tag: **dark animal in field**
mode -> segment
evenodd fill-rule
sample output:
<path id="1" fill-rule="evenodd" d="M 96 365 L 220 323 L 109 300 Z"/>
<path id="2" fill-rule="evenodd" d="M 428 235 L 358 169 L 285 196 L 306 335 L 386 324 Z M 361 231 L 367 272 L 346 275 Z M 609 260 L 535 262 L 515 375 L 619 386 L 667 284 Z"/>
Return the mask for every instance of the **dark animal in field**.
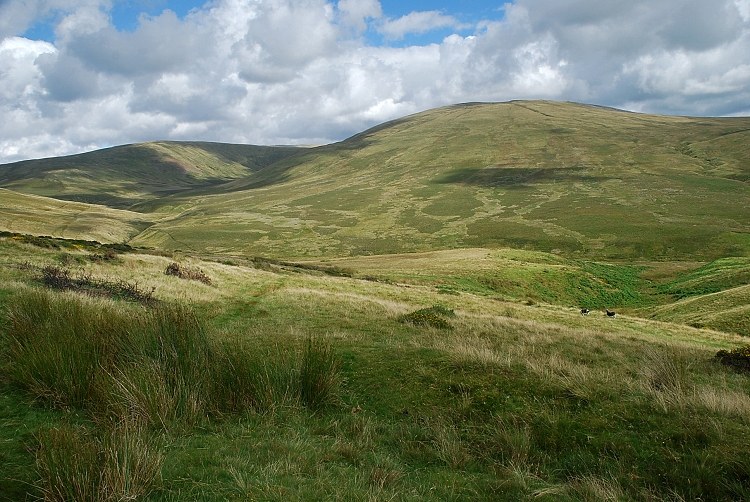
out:
<path id="1" fill-rule="evenodd" d="M 609 317 L 613 317 L 613 319 L 616 315 L 616 312 L 612 311 L 608 310 L 610 309 L 605 308 L 606 314 Z"/>
<path id="2" fill-rule="evenodd" d="M 588 315 L 590 312 L 590 310 L 586 308 L 584 308 L 580 310 L 581 315 Z"/>

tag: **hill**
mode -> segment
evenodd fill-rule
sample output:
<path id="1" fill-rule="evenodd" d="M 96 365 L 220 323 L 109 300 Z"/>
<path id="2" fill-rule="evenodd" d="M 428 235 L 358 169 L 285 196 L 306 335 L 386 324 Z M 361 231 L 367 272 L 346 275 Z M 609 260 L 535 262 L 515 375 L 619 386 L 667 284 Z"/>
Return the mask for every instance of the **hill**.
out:
<path id="1" fill-rule="evenodd" d="M 82 202 L 101 204 L 116 208 L 128 208 L 139 202 L 192 188 L 210 186 L 238 178 L 251 178 L 253 174 L 282 158 L 297 154 L 302 149 L 295 147 L 274 147 L 197 142 L 154 142 L 120 146 L 72 156 L 25 161 L 0 166 L 0 186 L 20 192 Z"/>
<path id="2" fill-rule="evenodd" d="M 531 101 L 458 105 L 428 111 L 380 125 L 339 143 L 306 149 L 191 143 L 164 143 L 133 145 L 75 156 L 0 166 L 0 185 L 24 193 L 93 202 L 155 214 L 158 221 L 130 241 L 136 245 L 234 255 L 270 255 L 288 258 L 400 253 L 469 247 L 513 247 L 600 259 L 709 260 L 750 254 L 750 164 L 745 146 L 750 140 L 750 118 L 694 118 L 645 115 L 571 103 Z"/>
<path id="3" fill-rule="evenodd" d="M 447 106 L 384 124 L 339 143 L 305 149 L 195 143 L 151 143 L 1 167 L 0 209 L 0 491 L 7 499 L 94 500 L 750 500 L 750 408 L 747 343 L 750 261 L 747 141 L 750 119 L 707 119 L 650 116 L 570 103 L 516 102 Z M 618 310 L 615 318 L 602 313 L 604 306 Z"/>
<path id="4" fill-rule="evenodd" d="M 2 222 L 0 230 L 22 234 L 41 235 L 73 239 L 93 240 L 104 243 L 124 243 L 142 231 L 152 223 L 149 215 L 98 205 L 64 201 L 46 197 L 24 194 L 0 188 L 0 217 Z"/>
<path id="5" fill-rule="evenodd" d="M 750 250 L 750 196 L 746 150 L 738 145 L 750 138 L 750 119 L 696 119 L 642 115 L 572 104 L 531 102 L 456 106 L 430 111 L 385 124 L 340 143 L 315 149 L 270 166 L 252 180 L 237 180 L 215 195 L 178 194 L 155 203 L 161 211 L 190 204 L 194 210 L 156 224 L 133 241 L 143 245 L 174 247 L 172 237 L 190 244 L 190 249 L 233 254 L 269 253 L 281 256 L 331 256 L 393 253 L 480 246 L 518 247 L 600 258 L 710 259 L 731 255 L 746 255 Z"/>

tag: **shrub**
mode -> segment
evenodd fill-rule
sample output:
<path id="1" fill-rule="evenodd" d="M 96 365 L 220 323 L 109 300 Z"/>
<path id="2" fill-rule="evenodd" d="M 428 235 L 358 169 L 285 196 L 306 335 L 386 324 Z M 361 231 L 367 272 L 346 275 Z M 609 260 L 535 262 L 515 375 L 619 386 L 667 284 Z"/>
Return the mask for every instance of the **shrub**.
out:
<path id="1" fill-rule="evenodd" d="M 167 267 L 165 271 L 165 275 L 170 275 L 189 280 L 196 280 L 208 285 L 212 285 L 212 280 L 202 270 L 186 267 L 175 262 L 171 262 Z"/>
<path id="2" fill-rule="evenodd" d="M 747 346 L 736 348 L 729 351 L 723 350 L 718 351 L 715 357 L 723 364 L 739 370 L 750 372 L 750 345 Z"/>
<path id="3" fill-rule="evenodd" d="M 45 285 L 51 288 L 61 290 L 69 289 L 73 288 L 74 282 L 68 269 L 50 265 L 42 268 L 42 280 Z"/>
<path id="4" fill-rule="evenodd" d="M 121 280 L 112 282 L 107 280 L 94 278 L 89 274 L 82 271 L 74 276 L 69 269 L 52 266 L 44 266 L 42 270 L 42 282 L 48 287 L 58 290 L 69 290 L 87 294 L 91 296 L 101 296 L 135 301 L 144 304 L 152 304 L 156 301 L 153 296 L 155 287 L 148 291 L 140 289 L 138 284 Z"/>
<path id="5" fill-rule="evenodd" d="M 104 248 L 104 251 L 100 253 L 93 253 L 88 256 L 89 260 L 93 262 L 114 262 L 118 260 L 118 253 L 116 249 L 108 247 L 109 248 Z"/>
<path id="6" fill-rule="evenodd" d="M 413 312 L 401 315 L 396 319 L 402 323 L 408 323 L 420 326 L 428 326 L 440 329 L 451 329 L 452 327 L 446 318 L 456 317 L 454 311 L 443 306 L 435 305 L 434 306 L 417 310 Z"/>

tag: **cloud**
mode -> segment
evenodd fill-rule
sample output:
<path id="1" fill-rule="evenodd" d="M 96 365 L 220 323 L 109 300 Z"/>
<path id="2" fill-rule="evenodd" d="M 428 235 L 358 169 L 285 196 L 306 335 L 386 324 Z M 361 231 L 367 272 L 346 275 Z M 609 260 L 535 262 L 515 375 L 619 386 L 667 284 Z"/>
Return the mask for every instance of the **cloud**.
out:
<path id="1" fill-rule="evenodd" d="M 482 20 L 470 36 L 451 14 L 428 10 L 390 19 L 376 0 L 212 0 L 181 18 L 167 9 L 157 16 L 142 17 L 134 30 L 120 31 L 112 23 L 109 0 L 27 0 L 0 4 L 0 162 L 68 153 L 118 144 L 161 139 L 203 140 L 267 144 L 328 142 L 340 139 L 387 120 L 429 108 L 459 102 L 542 98 L 581 101 L 641 111 L 695 115 L 733 115 L 750 112 L 750 0 L 633 0 L 628 2 L 521 0 L 506 4 L 498 18 Z M 455 32 L 424 46 L 393 46 L 368 43 L 367 33 L 379 32 L 391 40 L 447 27 Z M 34 41 L 18 36 L 41 19 L 54 22 L 55 42 Z"/>
<path id="2" fill-rule="evenodd" d="M 436 29 L 456 27 L 460 24 L 454 17 L 443 14 L 438 11 L 416 11 L 395 19 L 386 20 L 377 30 L 388 38 L 394 40 L 398 40 L 402 39 L 409 34 L 422 34 Z"/>
<path id="3" fill-rule="evenodd" d="M 339 0 L 337 6 L 344 25 L 351 26 L 359 32 L 364 32 L 367 28 L 367 19 L 379 19 L 382 15 L 382 8 L 378 0 Z"/>

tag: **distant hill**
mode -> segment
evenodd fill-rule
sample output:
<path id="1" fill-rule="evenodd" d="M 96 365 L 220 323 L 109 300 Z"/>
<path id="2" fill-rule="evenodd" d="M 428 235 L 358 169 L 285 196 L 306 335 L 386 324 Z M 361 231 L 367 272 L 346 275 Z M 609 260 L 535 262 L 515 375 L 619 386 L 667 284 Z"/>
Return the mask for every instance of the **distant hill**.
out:
<path id="1" fill-rule="evenodd" d="M 98 205 L 58 200 L 46 197 L 24 194 L 0 188 L 0 230 L 22 234 L 43 235 L 64 238 L 90 240 L 106 243 L 119 243 L 126 242 L 141 232 L 151 224 L 149 215 L 124 210 L 120 210 Z"/>
<path id="2" fill-rule="evenodd" d="M 581 104 L 540 101 L 519 101 L 506 103 L 474 103 L 444 107 L 388 122 L 335 144 L 306 149 L 191 143 L 163 143 L 134 145 L 76 156 L 0 166 L 0 187 L 59 198 L 90 201 L 159 215 L 157 221 L 131 240 L 132 244 L 224 254 L 261 254 L 285 257 L 362 255 L 471 247 L 513 247 L 604 259 L 674 259 L 709 260 L 726 256 L 750 256 L 750 134 L 750 118 L 695 118 L 646 115 Z"/>
<path id="3" fill-rule="evenodd" d="M 67 200 L 96 203 L 119 208 L 127 208 L 138 202 L 189 189 L 211 186 L 237 178 L 251 178 L 254 173 L 283 158 L 299 153 L 302 149 L 295 147 L 275 147 L 198 142 L 153 142 L 114 147 L 87 153 L 62 157 L 18 162 L 0 166 L 0 186 L 17 191 Z"/>

